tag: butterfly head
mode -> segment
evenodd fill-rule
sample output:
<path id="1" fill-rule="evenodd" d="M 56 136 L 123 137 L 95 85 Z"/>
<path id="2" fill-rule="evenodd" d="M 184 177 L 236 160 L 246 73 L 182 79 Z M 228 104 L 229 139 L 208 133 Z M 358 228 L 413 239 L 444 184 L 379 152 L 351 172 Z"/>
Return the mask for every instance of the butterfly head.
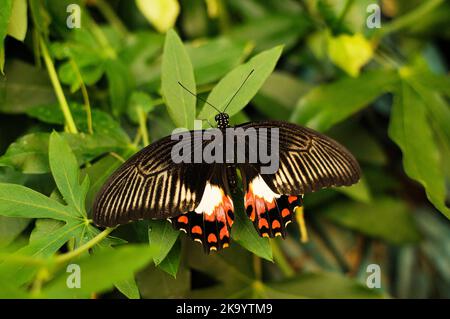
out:
<path id="1" fill-rule="evenodd" d="M 222 129 L 225 128 L 229 127 L 229 115 L 226 113 L 222 113 L 224 112 L 220 113 L 215 116 L 215 120 L 217 124 L 218 128 Z"/>

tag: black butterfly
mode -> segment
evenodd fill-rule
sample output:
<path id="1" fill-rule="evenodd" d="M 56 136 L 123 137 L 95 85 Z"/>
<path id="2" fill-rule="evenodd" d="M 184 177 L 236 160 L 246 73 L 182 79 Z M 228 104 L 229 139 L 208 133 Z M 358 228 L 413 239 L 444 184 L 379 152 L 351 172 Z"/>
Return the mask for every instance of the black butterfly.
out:
<path id="1" fill-rule="evenodd" d="M 98 194 L 94 204 L 93 219 L 97 225 L 110 227 L 142 219 L 168 219 L 176 228 L 189 234 L 194 240 L 202 243 L 206 251 L 217 250 L 228 247 L 230 242 L 230 233 L 234 218 L 234 208 L 231 195 L 237 189 L 237 169 L 242 176 L 245 209 L 260 236 L 269 237 L 286 236 L 286 225 L 292 221 L 295 208 L 302 205 L 303 194 L 319 190 L 326 187 L 356 184 L 360 177 L 360 167 L 350 152 L 337 142 L 326 136 L 307 128 L 281 121 L 247 122 L 237 126 L 244 129 L 279 128 L 279 169 L 273 174 L 260 174 L 261 162 L 251 163 L 247 160 L 250 152 L 246 150 L 245 163 L 173 163 L 171 156 L 171 149 L 178 141 L 168 136 L 146 147 L 127 160 L 109 179 Z M 216 115 L 215 120 L 219 129 L 224 130 L 229 127 L 229 117 L 225 110 Z M 271 144 L 267 135 L 258 133 L 258 140 Z M 191 130 L 192 144 L 198 136 Z M 200 145 L 204 148 L 208 143 L 203 140 Z"/>

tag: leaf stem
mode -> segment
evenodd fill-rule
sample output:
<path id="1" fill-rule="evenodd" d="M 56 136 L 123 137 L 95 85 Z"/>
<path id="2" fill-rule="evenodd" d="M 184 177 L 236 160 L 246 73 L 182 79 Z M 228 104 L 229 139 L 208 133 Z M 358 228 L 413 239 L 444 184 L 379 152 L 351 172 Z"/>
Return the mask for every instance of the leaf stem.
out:
<path id="1" fill-rule="evenodd" d="M 337 28 L 340 28 L 346 16 L 354 2 L 354 0 L 347 0 L 343 9 L 338 19 L 337 24 Z"/>
<path id="2" fill-rule="evenodd" d="M 78 66 L 75 61 L 71 58 L 70 62 L 74 70 L 78 80 L 80 83 L 80 87 L 82 94 L 84 102 L 87 120 L 88 131 L 92 136 L 93 132 L 92 115 L 90 102 L 86 86 L 82 78 L 80 70 Z"/>
<path id="3" fill-rule="evenodd" d="M 421 18 L 427 14 L 432 11 L 444 1 L 442 0 L 431 0 L 429 1 L 425 1 L 419 6 L 415 9 L 401 16 L 389 23 L 380 28 L 378 33 L 378 37 L 384 36 L 388 34 L 399 30 L 409 25 L 415 24 L 416 22 L 421 20 Z"/>
<path id="4" fill-rule="evenodd" d="M 101 232 L 89 241 L 84 244 L 76 249 L 67 253 L 57 256 L 54 261 L 57 263 L 64 263 L 78 256 L 87 251 L 94 246 L 100 242 L 110 234 L 115 228 L 107 228 Z"/>
<path id="5" fill-rule="evenodd" d="M 51 58 L 44 40 L 42 37 L 39 37 L 40 45 L 42 53 L 48 72 L 51 81 L 55 91 L 59 104 L 64 116 L 66 124 L 70 133 L 77 134 L 78 132 L 74 121 L 67 101 L 62 88 L 61 84 L 59 80 L 56 72 L 55 67 Z"/>
<path id="6" fill-rule="evenodd" d="M 139 122 L 140 133 L 141 133 L 144 145 L 145 146 L 149 145 L 150 144 L 147 126 L 147 115 L 146 113 L 140 105 L 137 109 L 138 118 Z"/>

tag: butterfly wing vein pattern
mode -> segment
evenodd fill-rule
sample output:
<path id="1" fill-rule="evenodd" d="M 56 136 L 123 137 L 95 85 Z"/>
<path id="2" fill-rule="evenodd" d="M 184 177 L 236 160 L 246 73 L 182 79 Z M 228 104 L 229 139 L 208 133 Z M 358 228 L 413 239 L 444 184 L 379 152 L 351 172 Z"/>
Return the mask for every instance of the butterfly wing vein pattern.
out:
<path id="1" fill-rule="evenodd" d="M 245 129 L 249 128 L 256 129 L 258 144 L 266 143 L 268 150 L 272 141 L 266 132 L 257 129 L 278 129 L 279 151 L 278 155 L 279 167 L 273 174 L 260 174 L 263 164 L 260 160 L 250 163 L 249 153 L 259 151 L 249 147 L 245 149 L 246 154 L 244 163 L 190 163 L 173 163 L 171 156 L 172 147 L 179 141 L 166 137 L 140 151 L 123 164 L 109 179 L 98 194 L 94 205 L 93 218 L 97 225 L 110 227 L 141 219 L 168 219 L 176 228 L 185 232 L 195 241 L 201 242 L 206 252 L 228 247 L 230 243 L 231 226 L 234 220 L 234 207 L 230 193 L 236 185 L 236 169 L 241 171 L 245 210 L 260 236 L 267 237 L 286 236 L 286 226 L 292 221 L 296 207 L 302 206 L 304 194 L 328 187 L 352 185 L 359 180 L 361 172 L 359 165 L 350 152 L 337 142 L 315 131 L 289 123 L 277 121 L 249 122 L 236 127 Z M 202 151 L 208 143 L 195 144 L 201 136 L 190 131 L 192 152 L 196 150 Z"/>

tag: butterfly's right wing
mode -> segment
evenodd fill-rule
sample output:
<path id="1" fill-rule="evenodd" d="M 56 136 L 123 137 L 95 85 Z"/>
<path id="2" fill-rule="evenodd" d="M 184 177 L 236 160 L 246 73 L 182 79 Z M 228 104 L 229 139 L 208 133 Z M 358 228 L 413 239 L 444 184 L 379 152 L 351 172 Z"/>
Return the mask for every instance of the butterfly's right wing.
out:
<path id="1" fill-rule="evenodd" d="M 213 171 L 213 165 L 204 163 L 174 163 L 171 156 L 172 147 L 177 143 L 182 143 L 178 140 L 172 140 L 170 135 L 142 149 L 128 160 L 111 176 L 97 195 L 93 210 L 93 220 L 96 225 L 110 227 L 136 220 L 156 218 L 169 218 L 185 212 L 191 211 L 199 204 L 205 188 L 206 183 Z M 191 130 L 191 150 L 194 150 L 196 136 Z"/>

